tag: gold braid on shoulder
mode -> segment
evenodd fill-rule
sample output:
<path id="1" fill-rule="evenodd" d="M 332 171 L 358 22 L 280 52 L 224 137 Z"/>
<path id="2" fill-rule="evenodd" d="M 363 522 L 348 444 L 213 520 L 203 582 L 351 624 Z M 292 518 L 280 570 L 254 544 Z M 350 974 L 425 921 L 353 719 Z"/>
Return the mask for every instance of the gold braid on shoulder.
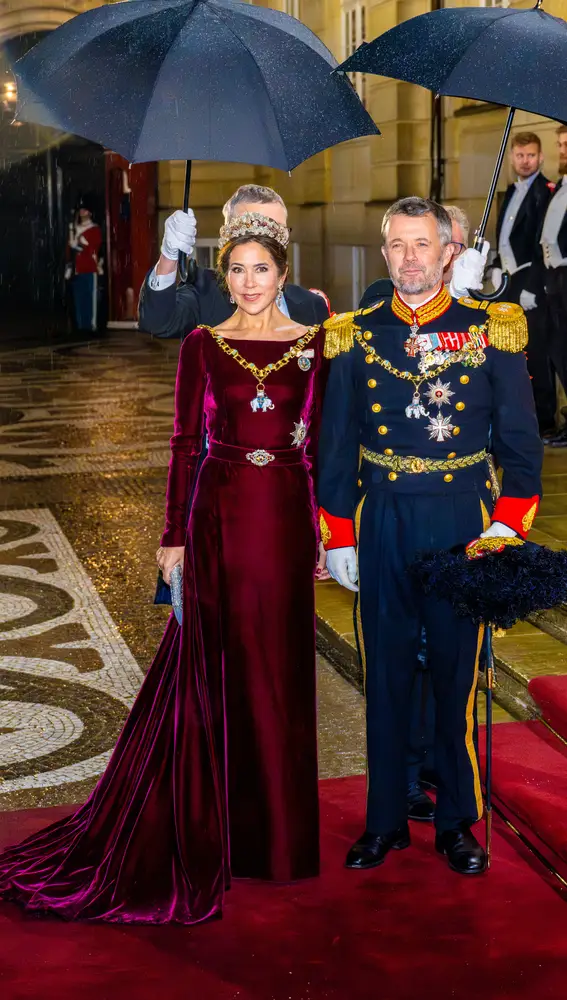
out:
<path id="1" fill-rule="evenodd" d="M 475 300 L 469 297 L 463 297 L 458 300 L 460 305 L 487 312 L 488 317 L 487 330 L 490 346 L 504 352 L 517 353 L 524 351 L 528 341 L 528 332 L 527 323 L 524 311 L 519 304 L 507 302 L 490 302 L 486 300 Z"/>
<path id="2" fill-rule="evenodd" d="M 354 344 L 355 334 L 361 331 L 361 327 L 355 322 L 355 317 L 364 316 L 383 306 L 383 300 L 372 307 L 335 315 L 324 322 L 326 334 L 324 349 L 324 357 L 331 359 L 337 357 L 340 353 L 345 353 L 351 350 Z"/>

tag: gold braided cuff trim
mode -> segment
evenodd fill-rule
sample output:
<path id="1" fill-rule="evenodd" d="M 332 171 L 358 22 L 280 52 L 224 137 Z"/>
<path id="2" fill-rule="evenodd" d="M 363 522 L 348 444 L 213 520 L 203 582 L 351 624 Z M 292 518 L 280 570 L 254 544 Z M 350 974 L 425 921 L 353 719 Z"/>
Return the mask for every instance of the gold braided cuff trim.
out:
<path id="1" fill-rule="evenodd" d="M 467 558 L 471 560 L 481 558 L 489 554 L 498 553 L 511 546 L 521 546 L 525 544 L 523 539 L 517 537 L 494 537 L 479 538 L 468 544 L 465 549 Z"/>
<path id="2" fill-rule="evenodd" d="M 327 545 L 331 538 L 331 532 L 324 515 L 320 512 L 319 519 L 319 524 L 321 540 L 323 545 Z"/>
<path id="3" fill-rule="evenodd" d="M 473 454 L 452 459 L 441 460 L 414 456 L 389 456 L 373 452 L 362 446 L 361 453 L 362 457 L 374 464 L 392 470 L 390 471 L 412 474 L 453 471 L 470 467 L 485 460 L 488 455 L 487 451 L 483 450 Z"/>

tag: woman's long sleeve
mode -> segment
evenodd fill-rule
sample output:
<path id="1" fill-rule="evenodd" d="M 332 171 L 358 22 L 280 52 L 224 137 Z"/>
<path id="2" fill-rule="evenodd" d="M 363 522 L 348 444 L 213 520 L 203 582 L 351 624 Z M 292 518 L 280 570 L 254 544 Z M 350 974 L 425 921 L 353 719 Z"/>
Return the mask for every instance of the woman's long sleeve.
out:
<path id="1" fill-rule="evenodd" d="M 171 455 L 167 485 L 165 527 L 161 542 L 163 546 L 171 547 L 184 545 L 185 540 L 189 499 L 197 465 L 201 453 L 204 430 L 204 400 L 206 384 L 206 376 L 203 353 L 203 333 L 198 328 L 185 338 L 180 352 L 175 391 L 174 433 L 170 443 Z"/>

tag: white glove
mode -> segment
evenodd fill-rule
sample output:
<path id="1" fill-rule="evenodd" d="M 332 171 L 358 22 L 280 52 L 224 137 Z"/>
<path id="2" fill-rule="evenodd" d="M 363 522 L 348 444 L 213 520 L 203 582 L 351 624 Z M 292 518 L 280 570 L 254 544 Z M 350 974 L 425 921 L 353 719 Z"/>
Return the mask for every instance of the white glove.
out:
<path id="1" fill-rule="evenodd" d="M 342 586 L 351 591 L 358 592 L 358 586 L 356 585 L 358 578 L 358 574 L 356 550 L 351 546 L 328 549 L 326 566 L 328 571 L 333 579 Z"/>
<path id="2" fill-rule="evenodd" d="M 72 264 L 67 264 L 65 268 L 64 276 L 64 280 L 66 281 L 70 280 L 73 276 L 73 268 Z"/>
<path id="3" fill-rule="evenodd" d="M 503 274 L 502 269 L 498 267 L 494 267 L 491 272 L 490 279 L 494 290 L 496 291 L 500 288 L 502 281 Z"/>
<path id="4" fill-rule="evenodd" d="M 471 248 L 466 250 L 455 260 L 449 289 L 452 296 L 458 298 L 467 295 L 469 290 L 477 290 L 482 288 L 484 272 L 490 247 L 489 241 L 484 240 L 481 251 Z"/>
<path id="5" fill-rule="evenodd" d="M 501 522 L 494 521 L 487 530 L 480 535 L 481 538 L 494 537 L 509 538 L 516 537 L 516 532 Z"/>
<path id="6" fill-rule="evenodd" d="M 196 219 L 193 211 L 189 209 L 186 213 L 179 209 L 166 219 L 163 239 L 161 247 L 161 254 L 170 260 L 176 261 L 180 251 L 190 256 L 195 246 L 197 230 Z"/>
<path id="7" fill-rule="evenodd" d="M 524 289 L 521 291 L 519 301 L 520 306 L 526 311 L 536 308 L 537 304 L 537 300 L 535 294 Z"/>

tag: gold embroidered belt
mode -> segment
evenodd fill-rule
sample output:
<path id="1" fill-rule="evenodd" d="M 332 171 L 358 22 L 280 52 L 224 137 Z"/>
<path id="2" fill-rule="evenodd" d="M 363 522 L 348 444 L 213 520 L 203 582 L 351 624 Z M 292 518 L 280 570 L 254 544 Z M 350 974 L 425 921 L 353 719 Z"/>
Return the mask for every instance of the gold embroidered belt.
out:
<path id="1" fill-rule="evenodd" d="M 470 467 L 486 460 L 489 453 L 485 450 L 479 451 L 473 454 L 444 460 L 411 456 L 400 456 L 396 455 L 390 456 L 373 452 L 362 446 L 361 454 L 363 458 L 374 464 L 398 473 L 418 474 L 436 472 L 450 472 Z"/>

